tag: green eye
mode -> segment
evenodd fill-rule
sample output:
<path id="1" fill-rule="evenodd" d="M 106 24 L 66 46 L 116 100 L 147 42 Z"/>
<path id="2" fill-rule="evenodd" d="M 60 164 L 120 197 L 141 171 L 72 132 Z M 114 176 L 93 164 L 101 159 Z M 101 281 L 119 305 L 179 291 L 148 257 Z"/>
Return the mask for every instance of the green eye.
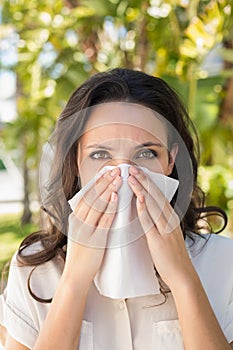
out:
<path id="1" fill-rule="evenodd" d="M 144 150 L 143 150 L 137 153 L 139 154 L 136 155 L 136 159 L 142 158 L 145 159 L 152 159 L 157 157 L 157 152 L 154 150 L 150 149 L 146 149 Z"/>
<path id="2" fill-rule="evenodd" d="M 106 151 L 100 150 L 102 151 L 97 151 L 93 152 L 90 154 L 90 158 L 99 160 L 100 158 L 100 160 L 105 159 L 109 159 L 111 158 L 110 154 Z"/>

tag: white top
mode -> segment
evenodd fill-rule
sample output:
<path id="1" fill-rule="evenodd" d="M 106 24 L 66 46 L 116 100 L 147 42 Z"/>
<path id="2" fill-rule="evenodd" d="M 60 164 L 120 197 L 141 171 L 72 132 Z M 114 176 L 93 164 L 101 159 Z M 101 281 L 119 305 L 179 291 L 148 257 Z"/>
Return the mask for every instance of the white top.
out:
<path id="1" fill-rule="evenodd" d="M 163 304 L 164 297 L 160 295 L 123 299 L 111 299 L 100 295 L 93 283 L 89 292 L 81 332 L 79 350 L 152 350 L 156 349 L 177 350 L 184 350 L 176 308 L 171 293 L 168 294 L 168 300 Z M 190 239 L 186 239 L 186 244 L 193 263 L 201 280 L 220 325 L 229 343 L 233 340 L 233 240 L 212 234 L 206 244 L 204 239 L 198 238 L 193 246 Z M 0 322 L 5 326 L 12 337 L 29 348 L 32 348 L 38 336 L 41 326 L 49 308 L 49 304 L 41 303 L 33 299 L 29 293 L 27 285 L 28 276 L 32 267 L 18 267 L 14 256 L 12 260 L 7 287 L 0 299 Z M 32 274 L 31 283 L 32 290 L 38 297 L 48 299 L 53 296 L 59 281 L 64 264 L 61 258 L 57 258 L 36 268 Z M 28 248 L 34 251 L 40 249 L 38 244 Z"/>

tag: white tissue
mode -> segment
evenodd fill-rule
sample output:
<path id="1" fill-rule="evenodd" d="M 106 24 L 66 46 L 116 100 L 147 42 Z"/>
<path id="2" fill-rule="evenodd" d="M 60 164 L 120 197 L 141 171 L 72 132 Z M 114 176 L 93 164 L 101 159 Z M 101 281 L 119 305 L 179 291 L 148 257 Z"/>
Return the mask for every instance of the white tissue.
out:
<path id="1" fill-rule="evenodd" d="M 122 185 L 118 192 L 118 209 L 111 228 L 108 234 L 108 243 L 101 267 L 94 279 L 95 284 L 100 294 L 114 299 L 129 298 L 160 293 L 160 286 L 155 274 L 153 263 L 148 247 L 146 239 L 137 216 L 135 197 L 127 182 L 129 164 L 122 164 L 118 166 L 121 170 L 121 176 L 123 180 Z M 174 195 L 178 187 L 178 181 L 159 173 L 155 173 L 145 168 L 141 168 L 159 188 L 166 198 L 170 201 Z M 69 202 L 70 205 L 73 210 L 84 193 L 89 189 L 96 179 L 96 176 L 74 196 Z M 109 169 L 116 168 L 113 166 L 105 166 L 97 176 L 98 177 Z"/>

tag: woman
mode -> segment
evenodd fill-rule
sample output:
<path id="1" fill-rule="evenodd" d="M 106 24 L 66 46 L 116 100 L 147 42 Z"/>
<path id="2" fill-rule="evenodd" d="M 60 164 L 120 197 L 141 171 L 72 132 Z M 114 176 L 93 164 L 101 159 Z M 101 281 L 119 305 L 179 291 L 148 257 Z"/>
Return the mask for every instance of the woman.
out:
<path id="1" fill-rule="evenodd" d="M 42 231 L 31 235 L 23 241 L 16 256 L 12 261 L 7 288 L 2 297 L 2 322 L 8 330 L 6 348 L 11 350 L 38 349 L 102 349 L 147 349 L 225 350 L 233 348 L 233 275 L 231 267 L 232 262 L 233 244 L 231 240 L 206 233 L 208 226 L 204 219 L 213 211 L 226 218 L 219 208 L 204 208 L 204 196 L 197 184 L 197 149 L 190 133 L 191 122 L 182 104 L 176 95 L 163 80 L 135 71 L 124 69 L 116 69 L 93 76 L 75 91 L 61 115 L 50 143 L 52 163 L 43 175 L 42 192 L 43 206 L 51 223 Z M 93 282 L 102 266 L 108 247 L 108 237 L 117 214 L 121 188 L 125 185 L 122 179 L 122 163 L 127 165 L 128 173 L 126 186 L 132 191 L 138 219 L 146 241 L 160 286 L 160 293 L 117 299 L 101 295 Z M 170 204 L 144 169 L 179 180 L 179 187 Z M 72 215 L 68 202 L 83 187 L 85 191 L 73 208 Z M 111 168 L 101 173 L 106 165 Z"/>

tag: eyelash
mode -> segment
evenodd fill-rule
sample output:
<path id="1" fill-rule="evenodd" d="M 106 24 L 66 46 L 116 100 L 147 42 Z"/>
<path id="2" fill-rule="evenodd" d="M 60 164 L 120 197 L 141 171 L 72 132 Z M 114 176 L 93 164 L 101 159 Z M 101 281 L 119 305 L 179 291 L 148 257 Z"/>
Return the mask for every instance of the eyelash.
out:
<path id="1" fill-rule="evenodd" d="M 145 149 L 140 151 L 139 151 L 137 155 L 136 154 L 136 159 L 141 158 L 152 159 L 157 157 L 158 155 L 156 151 L 152 149 Z M 140 157 L 140 154 L 142 154 L 145 153 L 149 154 L 149 156 L 144 157 Z"/>
<path id="2" fill-rule="evenodd" d="M 143 158 L 148 159 L 152 159 L 157 157 L 158 155 L 156 151 L 152 149 L 145 149 L 138 152 L 135 158 L 138 159 Z M 111 159 L 113 159 L 112 158 L 109 152 L 102 150 L 98 150 L 100 151 L 95 151 L 91 153 L 89 157 L 92 159 L 96 160 Z M 144 154 L 142 153 L 147 153 L 149 156 L 144 157 L 140 155 Z"/>
<path id="3" fill-rule="evenodd" d="M 110 154 L 107 151 L 101 150 L 97 151 L 95 151 L 91 153 L 89 157 L 92 159 L 96 160 L 103 159 L 110 159 L 112 158 Z M 99 154 L 104 155 L 103 158 L 101 155 L 100 157 L 96 156 Z"/>

